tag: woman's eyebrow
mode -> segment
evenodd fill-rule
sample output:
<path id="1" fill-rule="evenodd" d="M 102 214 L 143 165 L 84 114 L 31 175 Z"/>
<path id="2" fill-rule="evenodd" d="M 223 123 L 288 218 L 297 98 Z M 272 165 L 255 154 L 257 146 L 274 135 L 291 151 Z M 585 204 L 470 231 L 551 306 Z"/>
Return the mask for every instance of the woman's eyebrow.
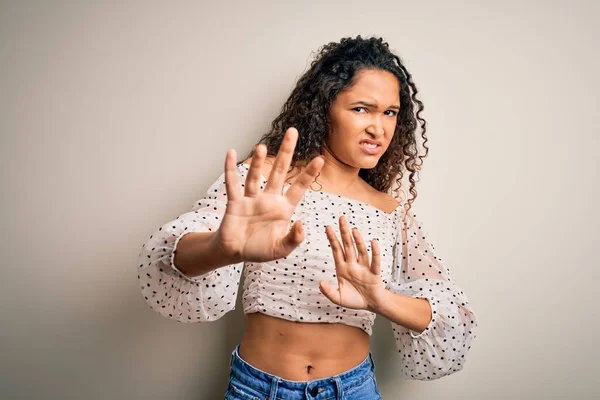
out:
<path id="1" fill-rule="evenodd" d="M 377 108 L 377 105 L 375 104 L 364 101 L 358 101 L 350 104 L 351 105 L 363 105 L 368 107 Z M 397 105 L 392 105 L 387 108 L 389 109 L 394 109 L 399 110 L 401 106 Z"/>

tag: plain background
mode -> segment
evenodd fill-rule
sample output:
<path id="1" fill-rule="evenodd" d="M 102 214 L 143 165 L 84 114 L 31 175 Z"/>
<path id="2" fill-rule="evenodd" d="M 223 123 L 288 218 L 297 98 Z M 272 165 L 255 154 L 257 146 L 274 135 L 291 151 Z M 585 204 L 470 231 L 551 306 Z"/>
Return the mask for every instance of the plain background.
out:
<path id="1" fill-rule="evenodd" d="M 145 304 L 138 289 L 136 259 L 142 244 L 157 227 L 189 209 L 220 173 L 228 147 L 245 155 L 269 125 L 320 45 L 358 34 L 383 36 L 411 70 L 426 108 L 430 153 L 421 175 L 415 209 L 438 252 L 473 305 L 481 326 L 463 372 L 429 383 L 403 379 L 389 322 L 379 317 L 372 340 L 378 379 L 384 399 L 588 399 L 600 396 L 592 378 L 599 372 L 598 330 L 598 180 L 600 61 L 598 54 L 600 4 L 594 1 L 358 1 L 62 2 L 14 0 L 0 5 L 0 108 L 2 192 L 0 374 L 0 398 L 9 399 L 222 399 L 227 380 L 229 354 L 242 336 L 244 321 L 240 307 L 215 323 L 184 325 L 162 318 Z"/>

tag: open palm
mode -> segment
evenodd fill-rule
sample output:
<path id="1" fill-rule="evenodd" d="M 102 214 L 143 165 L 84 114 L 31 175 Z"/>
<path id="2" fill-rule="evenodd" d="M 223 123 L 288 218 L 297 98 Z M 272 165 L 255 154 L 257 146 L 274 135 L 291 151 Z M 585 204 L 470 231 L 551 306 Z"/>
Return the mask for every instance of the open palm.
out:
<path id="1" fill-rule="evenodd" d="M 284 194 L 282 190 L 296 145 L 298 134 L 296 128 L 289 128 L 281 145 L 264 190 L 260 191 L 261 170 L 266 154 L 266 148 L 262 143 L 257 147 L 251 162 L 243 191 L 240 186 L 236 169 L 235 150 L 228 151 L 225 163 L 225 179 L 228 202 L 224 216 L 217 233 L 218 242 L 227 253 L 242 261 L 263 262 L 278 259 L 290 254 L 304 239 L 302 224 L 299 220 L 290 226 L 291 218 L 298 203 L 323 166 L 323 158 L 317 157 L 310 162 Z"/>
<path id="2" fill-rule="evenodd" d="M 329 281 L 321 281 L 320 284 L 322 293 L 335 304 L 345 307 L 355 309 L 370 309 L 384 297 L 385 287 L 380 276 L 380 269 L 381 255 L 377 240 L 373 239 L 371 243 L 372 260 L 370 261 L 366 246 L 357 228 L 351 230 L 346 218 L 342 216 L 339 223 L 343 247 L 338 240 L 333 229 L 329 226 L 326 227 L 326 233 L 331 246 L 335 263 L 338 285 L 336 289 Z"/>

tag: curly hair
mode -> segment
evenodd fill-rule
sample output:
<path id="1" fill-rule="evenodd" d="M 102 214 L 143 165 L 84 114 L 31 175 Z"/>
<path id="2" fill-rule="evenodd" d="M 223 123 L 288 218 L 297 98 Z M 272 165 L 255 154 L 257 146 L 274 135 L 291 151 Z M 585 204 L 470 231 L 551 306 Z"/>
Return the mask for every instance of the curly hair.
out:
<path id="1" fill-rule="evenodd" d="M 294 169 L 298 163 L 307 163 L 315 157 L 320 155 L 329 131 L 329 110 L 334 100 L 339 93 L 352 86 L 358 73 L 362 70 L 381 70 L 390 72 L 398 79 L 400 90 L 400 106 L 395 131 L 388 148 L 373 169 L 360 169 L 359 176 L 375 189 L 384 192 L 390 192 L 395 179 L 394 197 L 400 200 L 408 214 L 412 204 L 417 197 L 416 184 L 423 161 L 428 153 L 426 130 L 426 122 L 420 115 L 424 108 L 423 104 L 416 96 L 418 92 L 410 74 L 399 57 L 389 50 L 388 43 L 377 37 L 363 38 L 359 35 L 355 38 L 343 38 L 338 42 L 332 42 L 321 47 L 309 68 L 299 79 L 295 87 L 278 115 L 273 121 L 269 132 L 263 135 L 257 144 L 264 143 L 267 148 L 267 155 L 276 156 L 287 128 L 295 127 L 299 134 L 291 164 L 290 171 Z M 408 204 L 404 203 L 399 193 L 402 189 L 403 172 L 408 170 L 409 191 L 413 198 L 408 199 Z M 419 124 L 421 129 L 422 144 L 425 151 L 423 155 L 419 154 L 416 132 Z M 253 157 L 256 145 L 249 155 Z"/>

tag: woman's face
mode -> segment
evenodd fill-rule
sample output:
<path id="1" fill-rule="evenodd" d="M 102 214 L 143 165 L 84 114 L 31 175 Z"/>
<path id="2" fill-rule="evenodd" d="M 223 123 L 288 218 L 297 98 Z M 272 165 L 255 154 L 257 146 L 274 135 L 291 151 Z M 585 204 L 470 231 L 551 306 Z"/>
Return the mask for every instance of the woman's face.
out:
<path id="1" fill-rule="evenodd" d="M 399 92 L 399 83 L 396 77 L 389 72 L 380 70 L 361 70 L 357 75 L 354 85 L 338 94 L 334 100 L 329 112 L 330 124 L 331 129 L 327 139 L 327 144 L 329 148 L 341 161 L 350 166 L 357 168 L 370 169 L 376 166 L 380 158 L 388 148 L 395 130 L 400 103 Z"/>

